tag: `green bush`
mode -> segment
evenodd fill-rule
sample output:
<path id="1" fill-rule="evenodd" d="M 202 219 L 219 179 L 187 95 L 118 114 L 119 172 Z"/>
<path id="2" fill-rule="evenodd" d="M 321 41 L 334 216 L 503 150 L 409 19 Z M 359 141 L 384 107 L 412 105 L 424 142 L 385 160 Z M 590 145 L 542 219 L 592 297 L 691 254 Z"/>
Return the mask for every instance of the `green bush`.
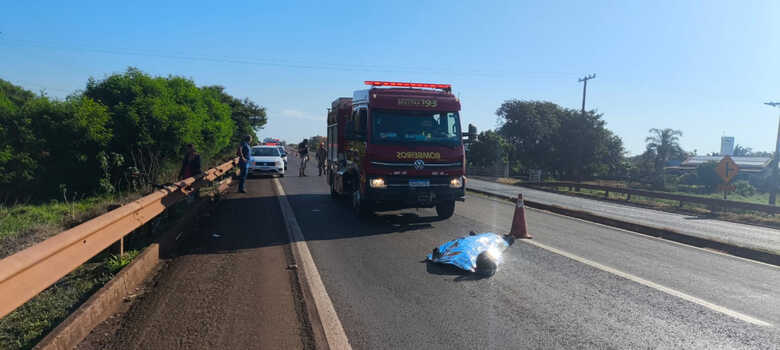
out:
<path id="1" fill-rule="evenodd" d="M 735 188 L 735 192 L 739 195 L 745 197 L 749 197 L 753 196 L 756 192 L 756 189 L 746 181 L 736 181 L 734 184 Z"/>
<path id="2" fill-rule="evenodd" d="M 108 258 L 106 262 L 106 267 L 111 274 L 115 274 L 116 273 L 131 262 L 140 252 L 136 250 L 131 250 L 122 255 L 113 255 Z"/>
<path id="3" fill-rule="evenodd" d="M 234 148 L 241 135 L 251 134 L 266 123 L 265 109 L 246 99 L 240 100 L 225 93 L 221 86 L 197 87 L 192 80 L 177 76 L 154 77 L 130 67 L 126 72 L 109 76 L 101 80 L 89 79 L 84 92 L 72 94 L 63 101 L 54 100 L 44 95 L 37 96 L 0 79 L 0 201 L 59 197 L 62 186 L 78 196 L 100 193 L 111 193 L 138 186 L 170 181 L 176 177 L 185 144 L 192 143 L 200 153 L 204 164 Z"/>
<path id="4" fill-rule="evenodd" d="M 713 191 L 722 181 L 715 171 L 717 163 L 713 162 L 708 162 L 698 165 L 696 171 L 696 179 L 697 184 L 705 186 L 709 191 Z"/>
<path id="5" fill-rule="evenodd" d="M 679 179 L 679 183 L 681 184 L 688 185 L 693 185 L 697 184 L 697 174 L 693 173 L 686 173 L 682 175 L 681 175 Z"/>

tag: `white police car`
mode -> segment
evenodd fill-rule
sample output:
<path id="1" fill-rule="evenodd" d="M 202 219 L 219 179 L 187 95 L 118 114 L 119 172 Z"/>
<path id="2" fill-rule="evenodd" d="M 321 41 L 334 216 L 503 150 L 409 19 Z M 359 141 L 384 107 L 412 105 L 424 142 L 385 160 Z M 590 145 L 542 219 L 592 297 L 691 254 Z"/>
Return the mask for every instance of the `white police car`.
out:
<path id="1" fill-rule="evenodd" d="M 281 154 L 284 164 L 284 170 L 287 170 L 287 166 L 288 162 L 287 152 L 284 147 L 280 146 L 278 146 L 278 148 Z"/>
<path id="2" fill-rule="evenodd" d="M 251 148 L 249 170 L 250 174 L 257 175 L 263 174 L 270 175 L 276 174 L 283 177 L 285 172 L 285 166 L 284 161 L 278 147 L 276 146 L 256 146 Z"/>

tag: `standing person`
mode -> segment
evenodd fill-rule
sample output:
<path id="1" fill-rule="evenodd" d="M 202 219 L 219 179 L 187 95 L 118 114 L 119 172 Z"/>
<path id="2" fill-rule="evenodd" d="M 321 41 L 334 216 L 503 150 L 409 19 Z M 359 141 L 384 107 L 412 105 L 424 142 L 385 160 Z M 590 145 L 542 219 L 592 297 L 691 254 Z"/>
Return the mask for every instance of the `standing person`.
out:
<path id="1" fill-rule="evenodd" d="M 324 143 L 320 143 L 319 147 L 317 151 L 316 156 L 318 163 L 318 169 L 319 175 L 317 176 L 321 176 L 325 168 L 326 161 L 327 157 L 327 151 L 325 147 Z"/>
<path id="2" fill-rule="evenodd" d="M 238 191 L 242 193 L 248 193 L 245 189 L 245 182 L 248 175 L 248 171 L 250 155 L 250 148 L 249 143 L 252 137 L 248 135 L 244 137 L 239 149 L 239 160 L 240 180 L 239 184 Z"/>
<path id="3" fill-rule="evenodd" d="M 184 179 L 201 174 L 201 160 L 200 156 L 196 151 L 193 144 L 188 144 L 186 147 L 186 152 L 179 175 L 180 180 Z"/>
<path id="4" fill-rule="evenodd" d="M 305 139 L 298 145 L 298 154 L 300 158 L 299 169 L 299 176 L 306 176 L 305 174 L 305 170 L 308 160 L 308 141 L 309 140 Z"/>

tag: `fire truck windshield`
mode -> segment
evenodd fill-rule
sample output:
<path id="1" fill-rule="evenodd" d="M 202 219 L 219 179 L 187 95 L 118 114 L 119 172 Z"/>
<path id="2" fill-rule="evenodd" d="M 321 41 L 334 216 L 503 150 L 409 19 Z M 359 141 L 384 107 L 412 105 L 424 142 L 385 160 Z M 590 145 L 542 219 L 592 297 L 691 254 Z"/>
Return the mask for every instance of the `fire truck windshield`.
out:
<path id="1" fill-rule="evenodd" d="M 457 112 L 409 111 L 372 110 L 372 128 L 371 143 L 422 143 L 441 144 L 452 146 L 460 144 L 461 140 L 459 116 Z"/>

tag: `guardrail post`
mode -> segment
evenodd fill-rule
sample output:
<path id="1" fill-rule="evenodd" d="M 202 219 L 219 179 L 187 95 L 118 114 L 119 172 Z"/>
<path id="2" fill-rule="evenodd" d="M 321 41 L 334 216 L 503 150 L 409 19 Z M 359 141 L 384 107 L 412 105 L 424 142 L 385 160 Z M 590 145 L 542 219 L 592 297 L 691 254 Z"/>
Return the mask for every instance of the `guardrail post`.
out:
<path id="1" fill-rule="evenodd" d="M 609 197 L 609 191 L 607 190 L 605 190 L 605 194 L 604 196 L 607 200 Z"/>
<path id="2" fill-rule="evenodd" d="M 124 255 L 124 236 L 120 238 L 120 257 L 123 257 Z"/>

